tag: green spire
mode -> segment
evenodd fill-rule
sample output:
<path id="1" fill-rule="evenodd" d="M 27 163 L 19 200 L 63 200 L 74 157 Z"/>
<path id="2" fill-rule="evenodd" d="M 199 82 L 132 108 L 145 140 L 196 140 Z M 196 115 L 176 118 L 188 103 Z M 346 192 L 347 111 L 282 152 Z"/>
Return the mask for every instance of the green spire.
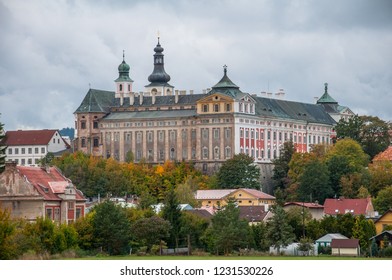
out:
<path id="1" fill-rule="evenodd" d="M 133 81 L 129 76 L 130 67 L 125 61 L 125 52 L 123 49 L 123 59 L 122 63 L 118 66 L 119 76 L 115 81 L 116 82 L 122 82 L 126 81 L 133 82 Z"/>
<path id="2" fill-rule="evenodd" d="M 317 104 L 338 104 L 338 102 L 331 97 L 328 92 L 328 83 L 324 83 L 325 91 L 323 95 L 317 100 Z"/>

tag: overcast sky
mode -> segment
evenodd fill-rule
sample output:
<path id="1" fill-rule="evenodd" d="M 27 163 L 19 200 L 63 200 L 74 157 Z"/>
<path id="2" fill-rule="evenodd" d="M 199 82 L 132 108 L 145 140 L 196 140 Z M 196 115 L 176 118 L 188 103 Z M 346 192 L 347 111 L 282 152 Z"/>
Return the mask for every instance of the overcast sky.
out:
<path id="1" fill-rule="evenodd" d="M 125 50 L 125 60 L 131 66 L 130 77 L 134 80 L 133 91 L 143 91 L 153 68 L 153 56 L 159 30 L 161 44 L 164 49 L 166 71 L 171 77 L 170 84 L 181 90 L 193 90 L 197 93 L 216 84 L 223 75 L 223 65 L 228 65 L 228 76 L 245 92 L 259 94 L 263 91 L 276 92 L 281 88 L 285 91 L 287 100 L 312 103 L 324 93 L 324 83 L 328 82 L 330 95 L 342 105 L 349 106 L 356 114 L 377 116 L 386 121 L 392 121 L 392 1 L 367 0 L 317 1 L 249 1 L 243 0 L 223 1 L 168 1 L 49 1 L 0 0 L 0 122 L 4 124 L 6 130 L 27 129 L 61 128 L 74 126 L 74 113 L 90 87 L 105 90 L 114 90 L 114 81 L 118 76 L 117 66 L 121 63 L 123 50 Z"/>

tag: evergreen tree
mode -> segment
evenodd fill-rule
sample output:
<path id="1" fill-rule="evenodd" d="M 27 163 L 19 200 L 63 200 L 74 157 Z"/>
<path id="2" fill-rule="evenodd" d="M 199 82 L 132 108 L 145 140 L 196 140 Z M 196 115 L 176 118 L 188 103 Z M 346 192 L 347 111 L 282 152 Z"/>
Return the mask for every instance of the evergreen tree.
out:
<path id="1" fill-rule="evenodd" d="M 226 206 L 214 215 L 211 221 L 211 227 L 207 229 L 203 238 L 212 252 L 228 254 L 237 249 L 246 247 L 250 243 L 251 239 L 250 229 L 246 220 L 240 219 L 240 213 L 238 208 L 236 205 L 235 200 L 230 198 Z"/>
<path id="2" fill-rule="evenodd" d="M 162 217 L 169 222 L 171 226 L 169 239 L 167 243 L 170 246 L 174 246 L 177 248 L 179 244 L 179 235 L 181 228 L 181 215 L 182 215 L 178 200 L 175 192 L 173 187 L 168 192 L 166 198 L 164 202 L 164 206 L 162 210 Z"/>
<path id="3" fill-rule="evenodd" d="M 92 221 L 95 244 L 97 248 L 101 247 L 106 252 L 112 255 L 118 255 L 128 253 L 128 243 L 130 239 L 130 225 L 125 212 L 125 209 L 117 205 L 110 201 L 106 201 L 94 207 L 94 213 Z"/>
<path id="4" fill-rule="evenodd" d="M 280 254 L 280 249 L 287 246 L 294 240 L 295 236 L 293 232 L 293 228 L 289 225 L 287 215 L 283 208 L 280 206 L 274 206 L 271 211 L 274 215 L 267 223 L 268 232 L 267 234 L 268 238 L 275 249 L 277 249 L 278 254 Z"/>

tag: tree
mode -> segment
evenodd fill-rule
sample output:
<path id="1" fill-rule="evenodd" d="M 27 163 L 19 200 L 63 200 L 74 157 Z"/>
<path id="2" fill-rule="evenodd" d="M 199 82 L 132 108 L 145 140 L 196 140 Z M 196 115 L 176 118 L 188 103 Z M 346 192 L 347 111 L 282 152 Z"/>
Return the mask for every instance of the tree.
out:
<path id="1" fill-rule="evenodd" d="M 0 208 L 0 260 L 9 259 L 13 259 L 15 256 L 15 248 L 16 244 L 13 241 L 13 235 L 15 231 L 15 227 L 16 227 L 15 223 L 11 220 L 9 211 L 6 209 L 4 210 Z"/>
<path id="2" fill-rule="evenodd" d="M 169 222 L 157 216 L 152 216 L 154 217 L 144 218 L 140 219 L 133 223 L 131 232 L 134 241 L 138 243 L 142 246 L 147 246 L 149 252 L 152 246 L 160 244 L 160 241 L 168 237 L 169 237 L 170 228 L 171 226 Z"/>
<path id="3" fill-rule="evenodd" d="M 280 249 L 287 246 L 294 240 L 295 236 L 293 232 L 293 228 L 289 224 L 286 212 L 284 210 L 281 206 L 275 206 L 271 210 L 274 215 L 267 223 L 268 232 L 267 234 L 268 238 L 275 249 L 277 249 L 278 254 L 280 254 Z"/>
<path id="4" fill-rule="evenodd" d="M 391 185 L 379 191 L 378 195 L 377 196 L 373 201 L 374 208 L 381 214 L 382 214 L 389 210 L 390 209 L 392 209 L 392 185 Z"/>
<path id="5" fill-rule="evenodd" d="M 205 245 L 202 241 L 202 237 L 209 225 L 209 221 L 205 218 L 199 217 L 198 215 L 194 214 L 189 211 L 185 211 L 182 213 L 181 220 L 181 226 L 180 235 L 187 238 L 189 237 L 190 238 L 191 246 L 201 248 Z"/>
<path id="6" fill-rule="evenodd" d="M 369 161 L 369 157 L 363 150 L 361 146 L 357 141 L 350 139 L 342 139 L 337 141 L 330 151 L 326 155 L 326 160 L 329 161 L 332 157 L 337 156 L 344 157 L 346 158 L 349 170 L 360 172 L 364 167 L 366 167 Z"/>
<path id="7" fill-rule="evenodd" d="M 173 246 L 178 247 L 179 240 L 179 236 L 181 225 L 181 215 L 182 215 L 178 200 L 174 190 L 174 188 L 171 188 L 168 193 L 165 200 L 164 206 L 162 210 L 162 217 L 169 222 L 171 226 L 169 239 L 168 240 L 168 244 L 169 246 Z"/>
<path id="8" fill-rule="evenodd" d="M 354 168 L 350 166 L 348 157 L 347 157 L 343 155 L 335 154 L 328 158 L 326 162 L 329 172 L 330 176 L 330 180 L 333 191 L 336 196 L 340 196 L 341 194 L 341 179 L 343 176 L 351 173 L 354 172 Z"/>
<path id="9" fill-rule="evenodd" d="M 240 219 L 240 213 L 238 208 L 235 203 L 235 200 L 230 198 L 227 203 L 222 209 L 214 215 L 211 221 L 211 227 L 207 229 L 203 238 L 212 252 L 228 254 L 234 250 L 245 247 L 249 242 L 251 240 L 250 229 L 246 220 Z"/>
<path id="10" fill-rule="evenodd" d="M 5 170 L 6 152 L 5 154 L 6 150 L 7 147 L 2 143 L 5 139 L 4 130 L 4 126 L 0 121 L 0 173 L 1 173 Z"/>
<path id="11" fill-rule="evenodd" d="M 387 148 L 390 143 L 390 136 L 388 132 L 389 128 L 388 124 L 382 120 L 377 117 L 369 116 L 361 116 L 355 115 L 347 120 L 341 119 L 338 123 L 335 128 L 337 135 L 337 139 L 351 138 L 359 143 L 362 147 L 366 154 L 367 154 L 372 158 L 379 153 Z"/>
<path id="12" fill-rule="evenodd" d="M 275 188 L 280 188 L 285 189 L 289 184 L 288 171 L 289 173 L 289 164 L 295 151 L 295 147 L 292 141 L 288 141 L 283 144 L 283 146 L 280 151 L 280 156 L 272 161 L 274 165 L 273 174 L 272 179 L 274 179 L 276 183 Z"/>
<path id="13" fill-rule="evenodd" d="M 376 196 L 379 192 L 387 186 L 392 186 L 392 163 L 389 161 L 377 161 L 369 165 L 369 171 L 371 178 L 369 189 L 369 193 L 370 192 L 372 196 Z"/>
<path id="14" fill-rule="evenodd" d="M 110 201 L 106 201 L 94 207 L 94 213 L 92 221 L 95 244 L 98 248 L 101 247 L 106 252 L 112 255 L 119 255 L 128 252 L 128 243 L 130 239 L 130 225 L 124 209 Z"/>
<path id="15" fill-rule="evenodd" d="M 305 231 L 307 223 L 312 219 L 312 216 L 309 210 L 309 209 L 301 207 L 293 207 L 287 211 L 287 217 L 289 225 L 293 228 L 293 231 L 295 235 L 295 240 L 299 241 L 301 238 L 305 236 Z"/>
<path id="16" fill-rule="evenodd" d="M 251 225 L 251 231 L 256 249 L 262 251 L 268 251 L 269 247 L 269 243 L 267 237 L 267 227 L 265 223 L 264 222 L 260 222 L 260 223 Z"/>
<path id="17" fill-rule="evenodd" d="M 354 225 L 352 229 L 352 237 L 358 239 L 359 239 L 361 250 L 362 252 L 366 252 L 370 247 L 371 243 L 370 238 L 374 236 L 376 232 L 375 226 L 372 220 L 368 220 L 362 215 L 360 216 L 355 217 L 355 221 Z"/>
<path id="18" fill-rule="evenodd" d="M 325 199 L 333 195 L 333 191 L 329 182 L 330 176 L 327 166 L 324 163 L 317 159 L 306 164 L 304 171 L 300 178 L 298 193 L 300 201 L 307 201 L 312 202 L 316 200 L 323 204 Z"/>
<path id="19" fill-rule="evenodd" d="M 218 186 L 225 189 L 236 188 L 240 187 L 256 189 L 260 189 L 260 171 L 254 163 L 254 159 L 246 154 L 236 154 L 233 158 L 228 160 L 222 165 L 220 169 L 217 173 Z"/>

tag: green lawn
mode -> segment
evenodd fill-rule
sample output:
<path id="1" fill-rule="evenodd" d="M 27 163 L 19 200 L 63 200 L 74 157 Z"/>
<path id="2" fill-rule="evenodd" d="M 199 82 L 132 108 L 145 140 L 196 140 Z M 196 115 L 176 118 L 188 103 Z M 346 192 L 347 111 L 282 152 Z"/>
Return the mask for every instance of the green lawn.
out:
<path id="1" fill-rule="evenodd" d="M 80 258 L 86 260 L 383 260 L 392 259 L 392 258 L 374 258 L 352 257 L 347 257 L 325 256 L 311 256 L 307 257 L 297 256 L 139 256 L 133 255 L 135 256 L 108 256 L 90 257 Z"/>

